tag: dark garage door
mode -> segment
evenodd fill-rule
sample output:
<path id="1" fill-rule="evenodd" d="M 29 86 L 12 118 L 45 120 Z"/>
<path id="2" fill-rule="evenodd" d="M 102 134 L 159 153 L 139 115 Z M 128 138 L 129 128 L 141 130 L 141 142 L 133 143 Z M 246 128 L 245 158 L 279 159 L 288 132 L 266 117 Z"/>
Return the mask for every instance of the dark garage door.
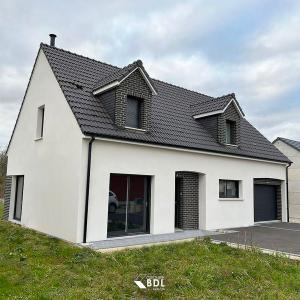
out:
<path id="1" fill-rule="evenodd" d="M 254 220 L 255 222 L 266 221 L 276 220 L 277 218 L 277 210 L 276 191 L 276 187 L 271 185 L 254 185 Z"/>

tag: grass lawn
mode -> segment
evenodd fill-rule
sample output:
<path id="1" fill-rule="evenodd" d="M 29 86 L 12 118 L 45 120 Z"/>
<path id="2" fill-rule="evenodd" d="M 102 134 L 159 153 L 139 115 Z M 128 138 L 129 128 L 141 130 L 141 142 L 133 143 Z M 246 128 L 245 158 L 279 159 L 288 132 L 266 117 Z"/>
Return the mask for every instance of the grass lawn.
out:
<path id="1" fill-rule="evenodd" d="M 67 243 L 0 220 L 0 299 L 7 299 L 145 299 L 197 299 L 201 298 L 218 299 L 246 299 L 250 298 L 271 299 L 300 299 L 300 263 L 292 260 L 262 254 L 256 251 L 245 251 L 198 240 L 191 242 L 150 247 L 107 254 L 96 253 L 90 250 L 75 247 Z M 165 279 L 165 291 L 141 290 L 132 282 L 139 274 L 162 275 Z M 4 205 L 0 203 L 0 216 Z"/>

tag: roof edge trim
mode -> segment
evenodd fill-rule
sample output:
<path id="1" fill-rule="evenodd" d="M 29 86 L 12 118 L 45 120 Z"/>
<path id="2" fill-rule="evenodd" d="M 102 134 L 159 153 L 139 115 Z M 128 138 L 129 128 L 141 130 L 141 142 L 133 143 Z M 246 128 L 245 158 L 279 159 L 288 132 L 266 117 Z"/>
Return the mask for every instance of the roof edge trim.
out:
<path id="1" fill-rule="evenodd" d="M 94 91 L 93 90 L 93 95 L 97 95 L 102 93 L 119 85 L 120 83 L 117 81 L 115 81 L 103 87 L 99 88 Z"/>
<path id="2" fill-rule="evenodd" d="M 237 104 L 236 100 L 233 97 L 225 107 L 224 109 L 220 110 L 216 110 L 211 112 L 195 115 L 193 115 L 193 118 L 196 119 L 207 117 L 212 115 L 224 113 L 230 104 L 233 102 L 234 105 L 240 116 L 240 117 L 244 118 L 244 116 L 243 112 L 242 112 Z"/>
<path id="3" fill-rule="evenodd" d="M 139 71 L 143 77 L 151 91 L 153 95 L 157 95 L 157 91 L 156 90 L 149 80 L 147 76 L 144 72 L 140 67 L 136 67 L 123 78 L 120 80 L 115 81 L 93 91 L 93 95 L 96 95 L 104 92 L 119 85 L 134 72 L 137 70 L 139 70 Z"/>

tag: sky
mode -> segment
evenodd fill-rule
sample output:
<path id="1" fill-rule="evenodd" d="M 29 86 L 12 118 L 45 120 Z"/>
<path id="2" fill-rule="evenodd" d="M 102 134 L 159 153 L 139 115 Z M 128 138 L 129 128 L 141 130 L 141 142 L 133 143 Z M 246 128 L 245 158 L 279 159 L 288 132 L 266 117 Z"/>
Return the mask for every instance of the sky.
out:
<path id="1" fill-rule="evenodd" d="M 118 66 L 124 66 L 140 58 L 151 77 L 191 89 L 215 97 L 234 92 L 249 121 L 271 141 L 280 136 L 300 141 L 300 1 L 237 0 L 209 1 L 196 0 L 176 1 L 162 0 L 158 1 L 140 0 L 80 1 L 74 0 L 30 1 L 0 0 L 0 149 L 8 144 L 30 75 L 40 42 L 49 43 L 49 33 L 57 34 L 56 46 L 61 48 Z"/>

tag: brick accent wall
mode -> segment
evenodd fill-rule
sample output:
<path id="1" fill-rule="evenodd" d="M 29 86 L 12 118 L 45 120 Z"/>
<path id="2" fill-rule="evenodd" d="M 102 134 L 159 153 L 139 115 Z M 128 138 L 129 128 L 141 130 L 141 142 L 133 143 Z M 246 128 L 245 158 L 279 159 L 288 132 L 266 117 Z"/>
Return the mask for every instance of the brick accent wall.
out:
<path id="1" fill-rule="evenodd" d="M 282 220 L 282 202 L 281 191 L 281 187 L 282 186 L 278 185 L 276 187 L 276 192 L 277 208 L 277 220 Z"/>
<path id="2" fill-rule="evenodd" d="M 9 216 L 10 203 L 11 195 L 12 177 L 13 176 L 6 176 L 5 182 L 4 197 L 4 204 L 3 217 L 2 215 L 3 220 L 8 220 Z"/>
<path id="3" fill-rule="evenodd" d="M 179 204 L 179 227 L 184 230 L 191 229 L 199 229 L 199 174 L 192 172 L 177 172 L 175 176 L 181 178 L 180 183 L 180 190 L 181 194 Z"/>
<path id="4" fill-rule="evenodd" d="M 226 144 L 226 120 L 232 121 L 235 122 L 234 131 L 234 135 L 235 139 L 234 141 L 237 146 L 240 144 L 240 116 L 235 107 L 233 103 L 232 102 L 223 114 L 214 115 L 207 117 L 202 118 L 198 120 L 199 123 L 206 128 L 206 129 L 218 142 L 222 144 Z"/>
<path id="5" fill-rule="evenodd" d="M 103 104 L 106 110 L 110 116 L 114 123 L 115 121 L 115 108 L 116 90 L 114 89 L 109 91 L 108 91 L 98 97 L 99 99 Z"/>
<path id="6" fill-rule="evenodd" d="M 240 145 L 240 116 L 235 107 L 233 103 L 231 103 L 224 113 L 218 115 L 218 141 L 223 144 L 227 143 L 226 142 L 226 120 L 234 121 L 236 125 L 235 125 L 234 129 L 235 143 L 236 145 Z"/>
<path id="7" fill-rule="evenodd" d="M 206 117 L 199 119 L 199 123 L 206 128 L 209 133 L 217 140 L 218 140 L 218 115 L 214 115 L 212 116 Z"/>
<path id="8" fill-rule="evenodd" d="M 151 91 L 140 72 L 141 71 L 136 70 L 121 83 L 116 89 L 115 114 L 115 124 L 120 127 L 124 128 L 126 123 L 126 115 L 127 95 L 136 97 L 141 98 L 142 103 L 141 108 L 141 121 L 142 129 L 149 131 L 151 127 L 151 103 L 152 95 Z"/>

